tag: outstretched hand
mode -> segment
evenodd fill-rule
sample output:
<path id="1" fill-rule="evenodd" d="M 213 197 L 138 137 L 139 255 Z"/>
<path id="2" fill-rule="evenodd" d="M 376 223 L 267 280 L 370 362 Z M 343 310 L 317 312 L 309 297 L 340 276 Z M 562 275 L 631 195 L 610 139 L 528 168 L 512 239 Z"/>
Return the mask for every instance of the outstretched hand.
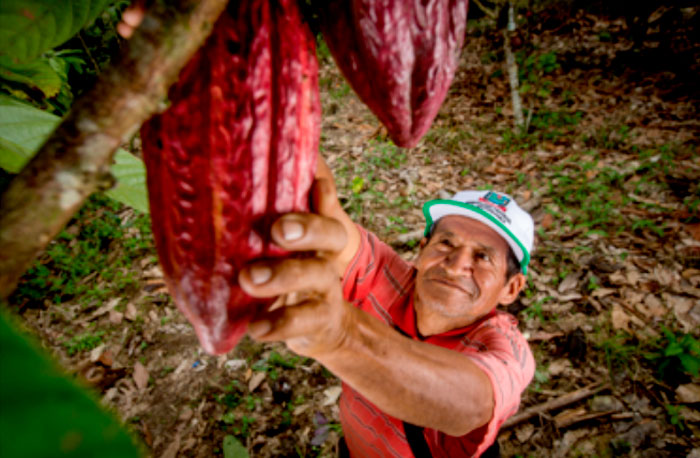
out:
<path id="1" fill-rule="evenodd" d="M 326 352 L 332 352 L 340 346 L 344 337 L 344 330 L 348 329 L 352 308 L 343 299 L 337 258 L 347 245 L 347 234 L 343 224 L 328 214 L 338 205 L 332 180 L 322 177 L 317 177 L 312 192 L 314 209 L 319 213 L 289 213 L 280 218 L 271 226 L 271 238 L 279 246 L 292 252 L 307 252 L 309 257 L 253 262 L 239 273 L 239 282 L 244 291 L 254 297 L 280 297 L 270 307 L 259 312 L 249 325 L 248 334 L 258 341 L 284 341 L 294 352 L 315 358 Z"/>

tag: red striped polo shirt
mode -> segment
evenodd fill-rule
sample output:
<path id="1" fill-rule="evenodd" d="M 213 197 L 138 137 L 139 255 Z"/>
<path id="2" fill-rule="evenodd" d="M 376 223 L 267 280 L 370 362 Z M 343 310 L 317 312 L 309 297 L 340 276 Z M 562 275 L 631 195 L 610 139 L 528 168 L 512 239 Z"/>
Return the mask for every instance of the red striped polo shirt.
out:
<path id="1" fill-rule="evenodd" d="M 494 398 L 494 414 L 487 424 L 461 437 L 456 437 L 428 428 L 424 428 L 424 436 L 433 456 L 449 458 L 479 455 L 493 443 L 503 422 L 517 411 L 521 394 L 534 376 L 535 362 L 526 340 L 518 330 L 515 318 L 507 313 L 495 310 L 478 321 L 468 326 L 423 339 L 418 337 L 413 306 L 413 295 L 416 270 L 373 234 L 358 226 L 361 234 L 361 244 L 343 279 L 343 290 L 345 299 L 408 337 L 457 351 L 470 357 L 488 376 L 493 386 Z M 412 453 L 407 441 L 402 421 L 384 413 L 350 386 L 344 383 L 340 404 L 340 417 L 346 441 L 352 457 L 411 457 Z"/>

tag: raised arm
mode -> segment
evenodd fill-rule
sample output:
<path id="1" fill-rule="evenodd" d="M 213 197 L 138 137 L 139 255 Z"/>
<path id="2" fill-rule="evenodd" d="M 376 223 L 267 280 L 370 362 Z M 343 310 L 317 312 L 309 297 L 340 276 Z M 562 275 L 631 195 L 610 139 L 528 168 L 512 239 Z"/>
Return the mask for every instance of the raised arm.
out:
<path id="1" fill-rule="evenodd" d="M 344 301 L 336 268 L 347 265 L 350 250 L 345 254 L 347 225 L 342 223 L 339 204 L 321 202 L 322 213 L 334 217 L 309 214 L 287 214 L 272 225 L 271 234 L 276 243 L 288 250 L 312 252 L 316 255 L 307 258 L 257 262 L 242 270 L 238 281 L 249 294 L 259 297 L 284 296 L 286 306 L 260 313 L 248 328 L 252 338 L 263 341 L 284 341 L 293 351 L 316 359 L 385 412 L 410 423 L 435 429 L 451 435 L 463 435 L 487 422 L 492 416 L 494 399 L 491 384 L 485 372 L 466 356 L 443 348 L 412 340 Z"/>

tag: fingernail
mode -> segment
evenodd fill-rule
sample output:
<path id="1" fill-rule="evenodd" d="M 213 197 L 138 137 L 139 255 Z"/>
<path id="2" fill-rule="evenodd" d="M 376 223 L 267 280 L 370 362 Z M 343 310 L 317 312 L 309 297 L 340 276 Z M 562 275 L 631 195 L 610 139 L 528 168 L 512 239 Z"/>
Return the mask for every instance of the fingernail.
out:
<path id="1" fill-rule="evenodd" d="M 285 240 L 290 241 L 296 240 L 302 237 L 304 232 L 304 228 L 302 224 L 296 221 L 282 221 L 282 229 Z"/>
<path id="2" fill-rule="evenodd" d="M 250 275 L 251 279 L 254 284 L 261 284 L 267 282 L 271 277 L 272 271 L 269 267 L 265 266 L 253 266 L 250 270 Z"/>

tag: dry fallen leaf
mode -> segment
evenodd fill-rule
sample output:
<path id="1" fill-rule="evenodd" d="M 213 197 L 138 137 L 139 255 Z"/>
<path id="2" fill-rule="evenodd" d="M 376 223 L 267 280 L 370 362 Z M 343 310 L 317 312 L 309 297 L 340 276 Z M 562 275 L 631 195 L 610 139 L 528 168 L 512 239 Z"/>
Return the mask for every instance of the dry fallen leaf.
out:
<path id="1" fill-rule="evenodd" d="M 530 423 L 526 424 L 515 429 L 515 434 L 518 440 L 522 443 L 527 442 L 535 432 L 535 426 Z"/>
<path id="2" fill-rule="evenodd" d="M 550 228 L 553 224 L 554 222 L 554 218 L 552 214 L 548 213 L 546 213 L 543 218 L 541 223 L 541 227 L 546 230 Z"/>
<path id="3" fill-rule="evenodd" d="M 614 304 L 611 316 L 614 331 L 615 330 L 624 330 L 630 332 L 629 326 L 630 318 L 624 311 L 619 304 Z"/>
<path id="4" fill-rule="evenodd" d="M 559 285 L 557 289 L 558 293 L 564 293 L 574 288 L 577 284 L 580 277 L 580 273 L 578 274 L 574 273 L 567 275 L 564 279 Z"/>
<path id="5" fill-rule="evenodd" d="M 122 321 L 124 316 L 123 313 L 113 310 L 112 309 L 109 313 L 109 320 L 111 324 L 117 325 L 121 324 Z"/>
<path id="6" fill-rule="evenodd" d="M 139 390 L 144 390 L 147 388 L 149 379 L 149 374 L 147 370 L 140 362 L 136 362 L 134 366 L 133 378 L 136 385 Z"/>
<path id="7" fill-rule="evenodd" d="M 90 361 L 94 363 L 94 362 L 99 361 L 98 360 L 104 351 L 106 347 L 106 344 L 102 344 L 97 347 L 91 350 L 90 355 Z"/>
<path id="8" fill-rule="evenodd" d="M 114 358 L 111 351 L 109 350 L 104 350 L 106 351 L 102 352 L 98 359 L 99 362 L 105 366 L 110 367 L 114 364 Z"/>
<path id="9" fill-rule="evenodd" d="M 251 392 L 255 391 L 262 383 L 265 380 L 266 374 L 265 372 L 256 372 L 251 378 L 248 384 L 248 390 Z"/>
<path id="10" fill-rule="evenodd" d="M 321 405 L 326 406 L 335 405 L 342 392 L 342 386 L 338 385 L 339 386 L 333 386 L 328 388 L 324 391 L 325 399 Z"/>
<path id="11" fill-rule="evenodd" d="M 700 241 L 700 223 L 697 223 L 693 224 L 687 224 L 685 227 L 686 231 L 693 237 L 693 239 Z"/>
<path id="12" fill-rule="evenodd" d="M 176 433 L 175 436 L 170 444 L 163 453 L 160 458 L 176 458 L 178 452 L 180 447 L 181 438 L 179 433 Z"/>
<path id="13" fill-rule="evenodd" d="M 662 317 L 666 313 L 666 309 L 662 303 L 659 298 L 652 294 L 648 294 L 644 300 L 644 304 L 648 312 L 654 317 Z"/>
<path id="14" fill-rule="evenodd" d="M 124 316 L 127 320 L 132 321 L 136 319 L 138 313 L 136 308 L 134 304 L 133 303 L 129 303 L 126 308 L 126 312 L 125 312 Z"/>
<path id="15" fill-rule="evenodd" d="M 571 361 L 567 358 L 561 358 L 554 361 L 549 365 L 548 370 L 549 374 L 554 377 L 567 373 L 571 369 L 572 365 Z"/>
<path id="16" fill-rule="evenodd" d="M 678 401 L 682 403 L 687 403 L 691 404 L 700 402 L 700 384 L 689 384 L 681 385 L 676 389 L 676 393 L 678 397 Z"/>

